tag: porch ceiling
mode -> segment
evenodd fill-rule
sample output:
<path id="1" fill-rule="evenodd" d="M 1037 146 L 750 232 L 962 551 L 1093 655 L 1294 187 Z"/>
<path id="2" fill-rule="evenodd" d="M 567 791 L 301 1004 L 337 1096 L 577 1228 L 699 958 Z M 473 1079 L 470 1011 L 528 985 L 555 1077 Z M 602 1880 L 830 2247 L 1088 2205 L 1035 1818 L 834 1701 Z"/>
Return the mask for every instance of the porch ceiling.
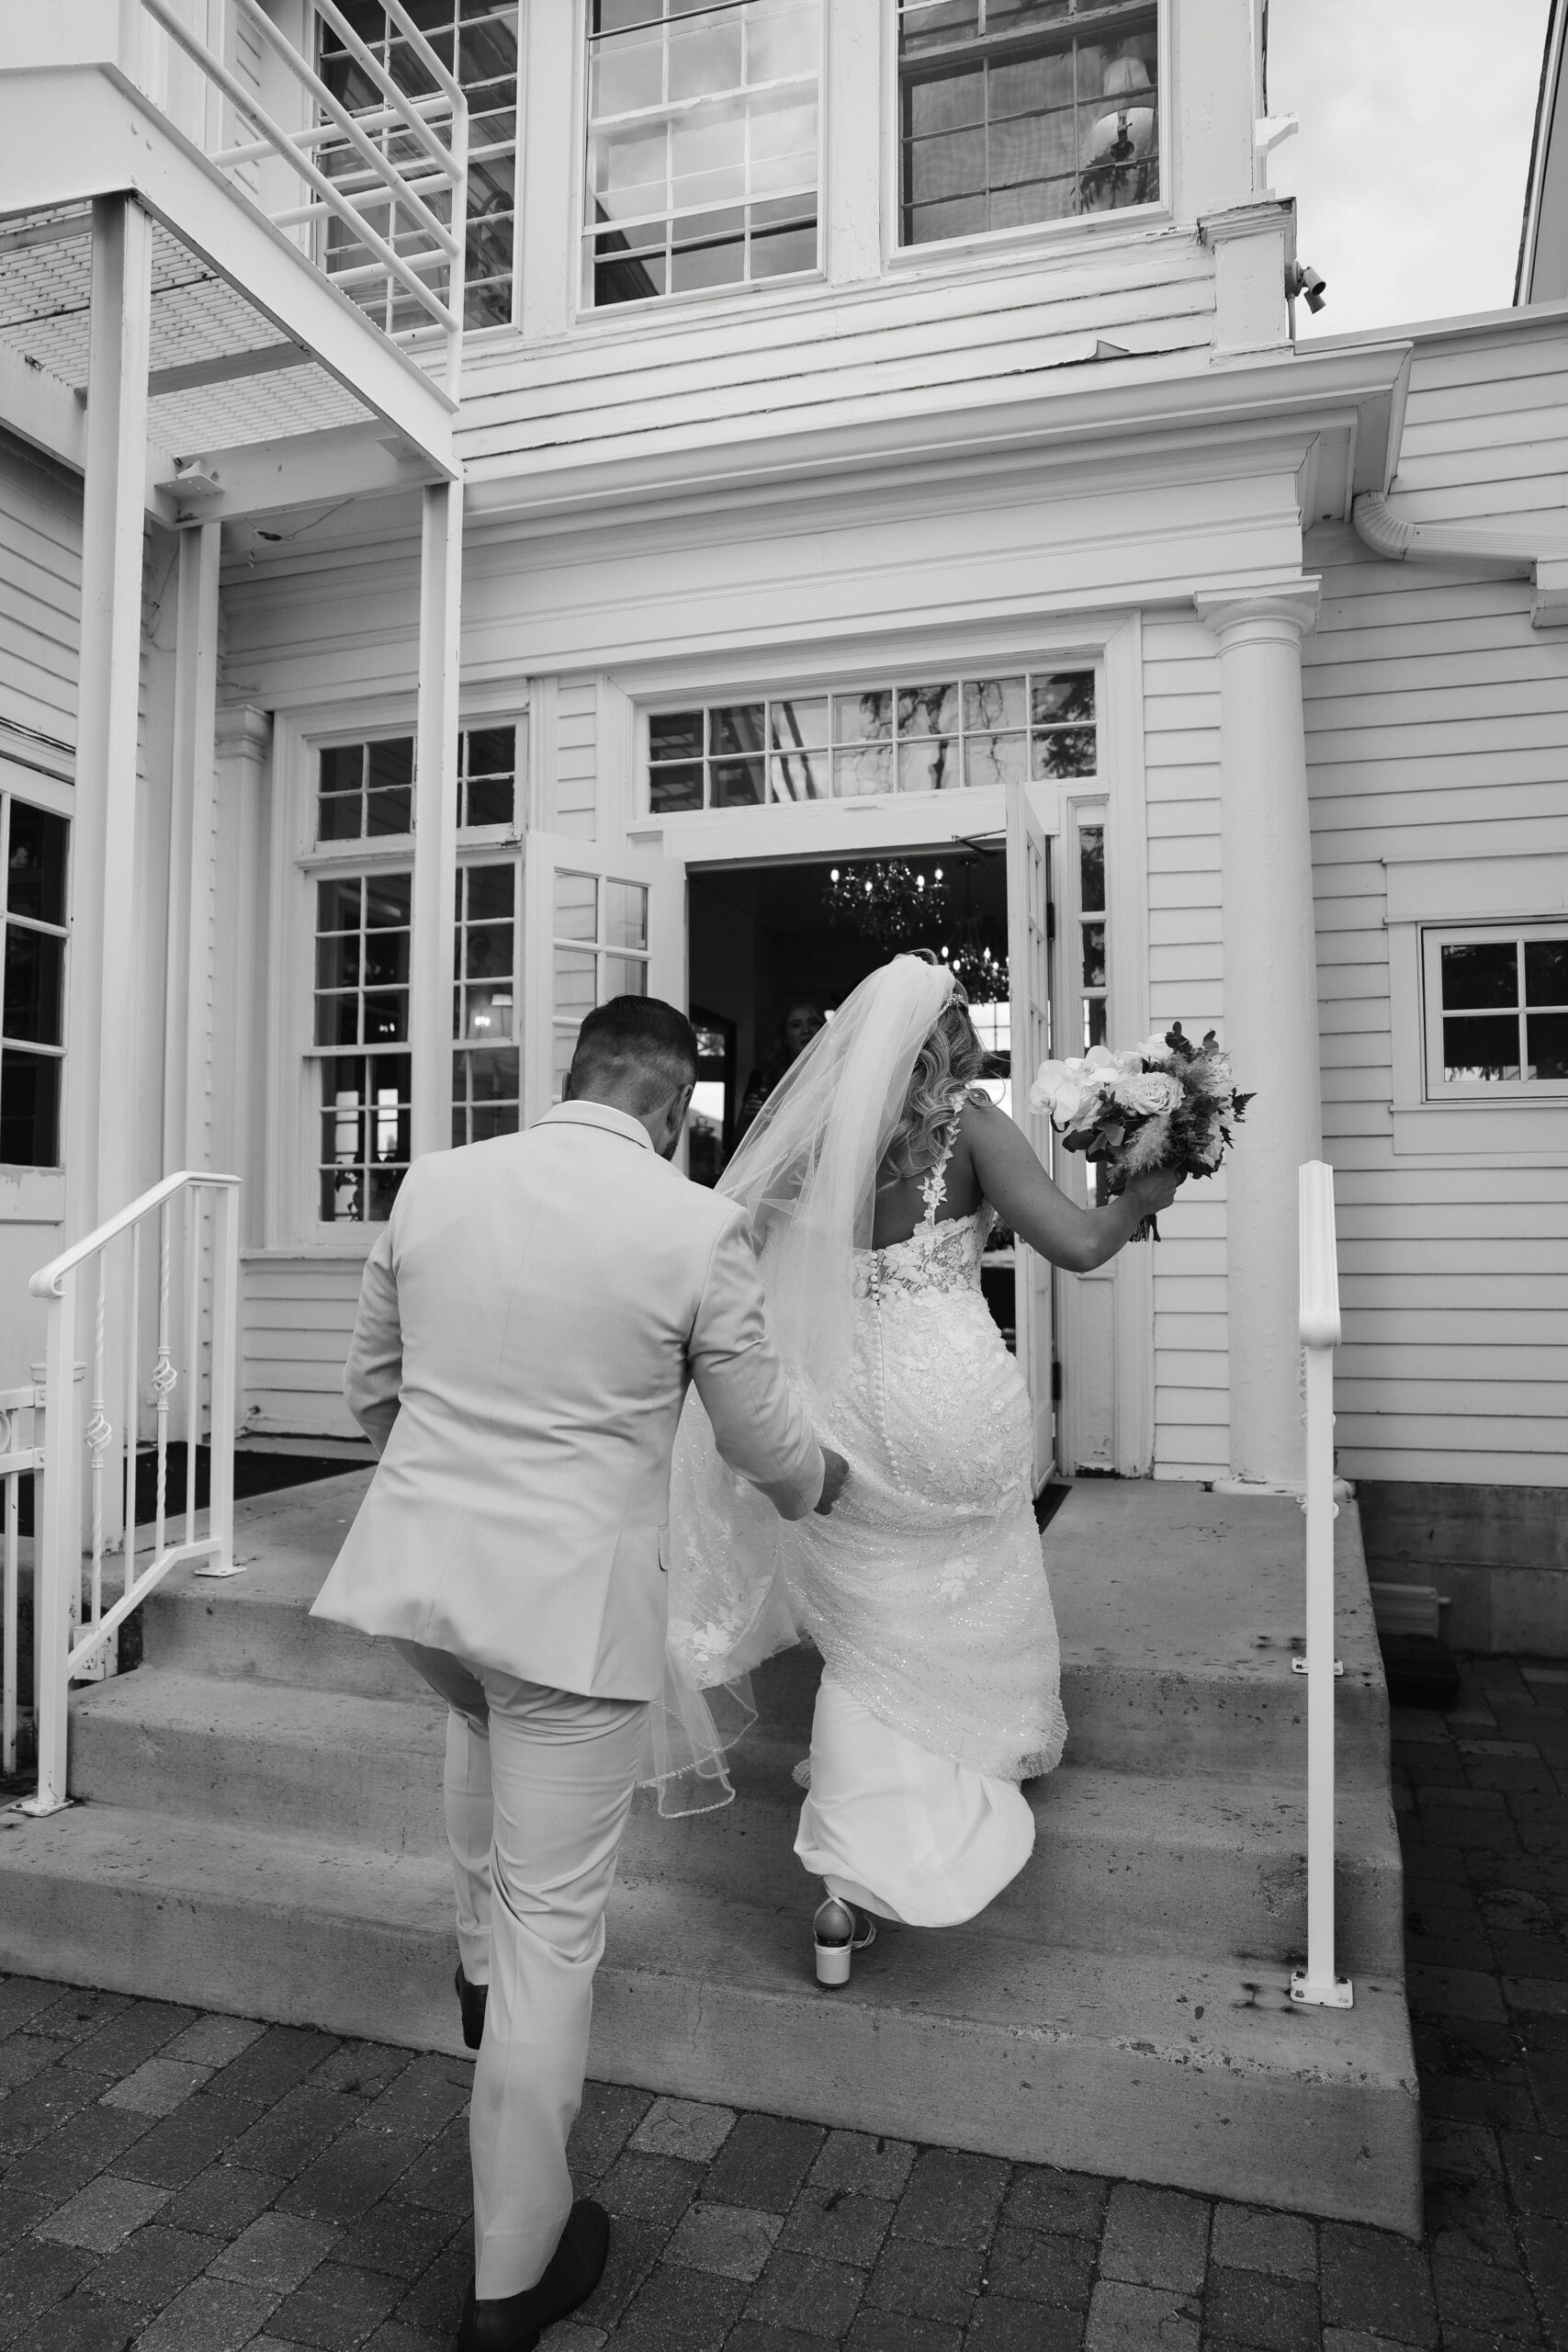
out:
<path id="1" fill-rule="evenodd" d="M 153 222 L 149 445 L 178 456 L 277 441 L 331 427 L 378 424 L 377 413 L 277 329 L 271 320 L 161 222 Z M 0 344 L 85 400 L 88 379 L 91 292 L 91 213 L 82 207 L 14 217 L 0 227 Z"/>

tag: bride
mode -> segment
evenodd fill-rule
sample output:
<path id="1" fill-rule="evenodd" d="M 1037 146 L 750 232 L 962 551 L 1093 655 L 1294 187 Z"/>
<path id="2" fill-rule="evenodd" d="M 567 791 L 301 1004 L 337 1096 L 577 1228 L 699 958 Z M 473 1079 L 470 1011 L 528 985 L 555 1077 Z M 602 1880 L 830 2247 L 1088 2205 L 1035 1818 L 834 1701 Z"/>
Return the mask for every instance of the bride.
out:
<path id="1" fill-rule="evenodd" d="M 795 1852 L 828 1892 L 814 1918 L 818 1980 L 842 1984 L 880 1917 L 925 1928 L 955 1924 L 980 1912 L 1025 1864 L 1033 1845 L 1034 1817 L 1019 1784 L 1056 1766 L 1067 1731 L 1059 1698 L 1059 1646 L 1033 1510 L 1031 1415 L 1026 1387 L 981 1295 L 980 1257 L 995 1218 L 1054 1263 L 1078 1272 L 1102 1264 L 1177 1193 L 1175 1176 L 1143 1176 L 1110 1206 L 1081 1210 L 1049 1180 L 1021 1130 L 977 1089 L 984 1056 L 960 986 L 933 957 L 900 954 L 859 986 L 797 1059 L 738 1150 L 717 1188 L 749 1209 L 776 1340 L 824 1442 L 847 1457 L 851 1474 L 831 1516 L 782 1523 L 723 1465 L 694 1391 L 685 1409 L 672 1470 L 670 1560 L 671 1670 L 679 1679 L 745 1693 L 749 1668 L 807 1634 L 824 1657 Z"/>

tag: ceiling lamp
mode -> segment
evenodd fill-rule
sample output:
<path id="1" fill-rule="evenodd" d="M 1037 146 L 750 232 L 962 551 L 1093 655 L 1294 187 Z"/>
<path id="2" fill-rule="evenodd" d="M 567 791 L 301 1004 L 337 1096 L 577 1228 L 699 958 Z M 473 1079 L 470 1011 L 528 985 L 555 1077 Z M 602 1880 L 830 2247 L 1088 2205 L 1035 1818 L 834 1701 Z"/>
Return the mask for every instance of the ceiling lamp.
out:
<path id="1" fill-rule="evenodd" d="M 932 934 L 945 930 L 952 902 L 942 866 L 917 866 L 903 859 L 852 864 L 831 867 L 824 902 L 828 920 L 834 927 L 851 929 L 891 953 L 910 945 L 932 944 Z"/>

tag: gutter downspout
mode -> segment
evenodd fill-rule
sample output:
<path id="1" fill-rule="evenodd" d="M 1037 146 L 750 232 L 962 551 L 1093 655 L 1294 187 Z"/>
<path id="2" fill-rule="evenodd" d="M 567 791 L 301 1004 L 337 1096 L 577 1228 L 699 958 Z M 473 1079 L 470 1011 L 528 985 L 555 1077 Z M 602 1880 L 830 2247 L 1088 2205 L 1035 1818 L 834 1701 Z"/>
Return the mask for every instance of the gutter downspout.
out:
<path id="1" fill-rule="evenodd" d="M 1534 586 L 1530 623 L 1535 629 L 1568 626 L 1568 532 L 1540 525 L 1511 525 L 1500 522 L 1440 524 L 1411 523 L 1397 516 L 1384 493 L 1369 491 L 1355 497 L 1351 514 L 1358 536 L 1374 553 L 1387 560 L 1427 562 L 1464 570 L 1485 577 L 1530 579 Z"/>

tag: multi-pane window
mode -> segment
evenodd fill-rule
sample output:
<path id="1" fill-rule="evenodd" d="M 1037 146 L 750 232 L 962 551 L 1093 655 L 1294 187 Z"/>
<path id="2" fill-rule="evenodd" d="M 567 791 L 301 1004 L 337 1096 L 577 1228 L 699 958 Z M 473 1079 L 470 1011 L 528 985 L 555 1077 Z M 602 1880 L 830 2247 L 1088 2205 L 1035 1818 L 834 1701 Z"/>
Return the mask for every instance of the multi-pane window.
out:
<path id="1" fill-rule="evenodd" d="M 1486 927 L 1425 934 L 1427 1094 L 1482 1093 L 1502 1088 L 1529 1095 L 1542 1088 L 1568 1087 L 1568 922 Z"/>
<path id="2" fill-rule="evenodd" d="M 816 268 L 818 260 L 818 92 L 821 0 L 727 0 L 694 7 L 689 0 L 592 0 L 589 42 L 589 121 L 582 299 L 602 306 L 767 280 Z"/>
<path id="3" fill-rule="evenodd" d="M 460 830 L 494 825 L 511 827 L 516 822 L 519 729 L 515 722 L 502 725 L 466 730 L 458 737 L 458 826 Z"/>
<path id="4" fill-rule="evenodd" d="M 643 885 L 594 875 L 561 870 L 554 879 L 552 958 L 553 1099 L 559 1101 L 582 1019 L 592 1009 L 619 996 L 649 994 L 649 891 Z"/>
<path id="5" fill-rule="evenodd" d="M 0 932 L 3 935 L 3 978 L 0 981 L 0 1164 L 52 1168 L 60 1163 L 61 1083 L 64 1042 L 64 968 L 67 931 L 67 820 L 8 795 L 0 793 L 0 872 L 5 876 L 5 896 L 0 907 Z"/>
<path id="6" fill-rule="evenodd" d="M 513 314 L 513 269 L 517 161 L 517 0 L 405 0 L 407 13 L 464 91 L 470 109 L 465 320 L 469 328 L 509 323 Z M 367 115 L 367 134 L 400 172 L 415 175 L 423 152 L 410 134 L 375 122 L 385 110 L 381 91 L 338 36 L 323 24 L 320 69 L 328 87 L 351 113 Z M 431 238 L 409 208 L 380 198 L 384 186 L 346 142 L 323 145 L 321 166 L 367 212 L 371 224 L 398 253 L 410 260 L 434 253 Z M 378 0 L 339 0 L 341 13 L 400 89 L 417 98 L 432 94 L 432 80 Z M 378 274 L 351 288 L 389 333 L 428 323 L 428 315 L 394 282 Z M 335 273 L 365 268 L 374 258 L 335 218 L 328 221 L 327 267 Z M 432 213 L 446 220 L 445 190 L 427 186 L 420 192 Z"/>
<path id="7" fill-rule="evenodd" d="M 412 876 L 407 870 L 334 877 L 317 882 L 313 1049 L 320 1083 L 320 1215 L 324 1223 L 379 1221 L 387 1217 L 410 1159 L 411 1059 L 408 1048 Z"/>
<path id="8" fill-rule="evenodd" d="M 1153 202 L 1159 197 L 1156 7 L 1100 0 L 901 0 L 899 14 L 900 240 L 906 246 Z"/>
<path id="9" fill-rule="evenodd" d="M 1094 775 L 1097 762 L 1094 672 L 1087 670 L 976 678 L 708 706 L 649 716 L 649 805 L 653 813 L 942 789 Z"/>
<path id="10" fill-rule="evenodd" d="M 319 757 L 317 837 L 321 842 L 412 833 L 412 816 L 414 740 L 410 735 L 321 749 Z"/>
<path id="11" fill-rule="evenodd" d="M 1076 983 L 1081 1007 L 1080 1036 L 1073 1050 L 1079 1053 L 1107 1042 L 1107 922 L 1105 884 L 1105 827 L 1102 820 L 1078 822 L 1077 836 L 1079 882 Z"/>
<path id="12" fill-rule="evenodd" d="M 459 1147 L 516 1131 L 520 1123 L 520 1060 L 515 1024 L 518 869 L 514 859 L 501 864 L 461 865 L 457 876 L 455 965 L 453 1096 L 453 1144 Z"/>

